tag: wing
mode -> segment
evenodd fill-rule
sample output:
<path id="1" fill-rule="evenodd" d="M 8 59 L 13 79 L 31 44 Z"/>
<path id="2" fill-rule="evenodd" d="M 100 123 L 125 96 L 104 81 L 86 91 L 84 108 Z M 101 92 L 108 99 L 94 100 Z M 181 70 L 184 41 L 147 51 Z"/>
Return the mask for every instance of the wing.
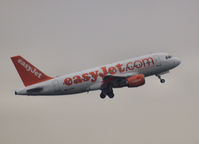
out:
<path id="1" fill-rule="evenodd" d="M 129 77 L 137 75 L 137 73 L 132 73 L 134 74 L 130 73 L 132 74 L 124 74 L 122 75 L 120 74 L 112 76 L 114 75 L 108 75 L 103 78 L 103 80 L 102 87 L 104 88 L 108 86 L 109 85 L 110 85 L 114 88 L 121 87 L 123 87 L 124 84 L 126 84 L 126 79 Z"/>
<path id="2" fill-rule="evenodd" d="M 113 88 L 117 88 L 126 86 L 128 82 L 127 79 L 127 78 L 138 74 L 136 73 L 131 74 L 133 73 L 129 74 L 117 75 L 112 76 L 114 75 L 108 75 L 103 78 L 103 80 L 101 88 L 102 91 L 100 95 L 101 98 L 105 98 L 106 94 L 107 95 L 111 98 L 115 97 L 114 96 L 113 92 Z"/>

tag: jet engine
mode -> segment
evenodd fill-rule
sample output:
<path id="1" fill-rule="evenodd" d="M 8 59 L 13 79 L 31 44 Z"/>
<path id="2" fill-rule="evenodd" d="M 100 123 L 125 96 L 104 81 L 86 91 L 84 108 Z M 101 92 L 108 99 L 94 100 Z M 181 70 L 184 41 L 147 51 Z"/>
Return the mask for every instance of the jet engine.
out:
<path id="1" fill-rule="evenodd" d="M 127 77 L 127 86 L 130 87 L 137 87 L 141 86 L 145 84 L 145 80 L 144 75 L 140 74 L 137 74 L 139 75 L 129 77 L 128 79 Z"/>

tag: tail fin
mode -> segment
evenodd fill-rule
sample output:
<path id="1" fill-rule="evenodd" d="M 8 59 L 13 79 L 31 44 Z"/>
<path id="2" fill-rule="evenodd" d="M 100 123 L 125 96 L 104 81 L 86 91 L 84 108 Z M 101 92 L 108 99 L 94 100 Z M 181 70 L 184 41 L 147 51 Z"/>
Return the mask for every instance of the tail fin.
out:
<path id="1" fill-rule="evenodd" d="M 21 78 L 21 81 L 22 79 L 24 85 L 27 86 L 37 83 L 51 79 L 53 78 L 46 75 L 42 72 L 27 61 L 22 57 L 20 56 L 13 56 L 15 57 L 11 57 L 11 59 L 13 63 Z"/>

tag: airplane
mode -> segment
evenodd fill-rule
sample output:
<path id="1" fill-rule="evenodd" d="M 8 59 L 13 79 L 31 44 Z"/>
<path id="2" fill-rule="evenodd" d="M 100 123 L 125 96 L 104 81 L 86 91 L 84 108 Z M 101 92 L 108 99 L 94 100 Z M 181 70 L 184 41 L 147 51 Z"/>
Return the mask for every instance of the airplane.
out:
<path id="1" fill-rule="evenodd" d="M 52 77 L 48 76 L 41 71 L 26 60 L 20 56 L 16 56 L 10 57 L 25 87 L 17 91 L 15 91 L 15 95 L 42 96 L 51 96 L 66 95 L 87 92 L 97 90 L 101 90 L 100 98 L 104 99 L 107 95 L 110 99 L 114 97 L 113 88 L 119 88 L 126 87 L 130 88 L 137 87 L 141 86 L 145 84 L 145 77 L 154 75 L 158 77 L 161 83 L 165 83 L 165 80 L 161 78 L 161 75 L 168 73 L 172 69 L 178 66 L 181 62 L 179 58 L 170 55 L 166 53 L 154 53 L 146 55 L 117 62 L 82 71 L 64 75 L 56 77 Z"/>

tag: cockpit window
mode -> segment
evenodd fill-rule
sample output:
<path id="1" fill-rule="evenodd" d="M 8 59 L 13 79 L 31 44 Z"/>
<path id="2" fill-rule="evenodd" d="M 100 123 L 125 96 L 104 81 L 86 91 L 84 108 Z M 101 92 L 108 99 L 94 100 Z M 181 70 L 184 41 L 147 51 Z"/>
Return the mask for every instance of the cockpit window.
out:
<path id="1" fill-rule="evenodd" d="M 168 59 L 173 58 L 171 57 L 173 56 L 169 55 L 165 57 L 167 58 L 165 59 Z"/>

